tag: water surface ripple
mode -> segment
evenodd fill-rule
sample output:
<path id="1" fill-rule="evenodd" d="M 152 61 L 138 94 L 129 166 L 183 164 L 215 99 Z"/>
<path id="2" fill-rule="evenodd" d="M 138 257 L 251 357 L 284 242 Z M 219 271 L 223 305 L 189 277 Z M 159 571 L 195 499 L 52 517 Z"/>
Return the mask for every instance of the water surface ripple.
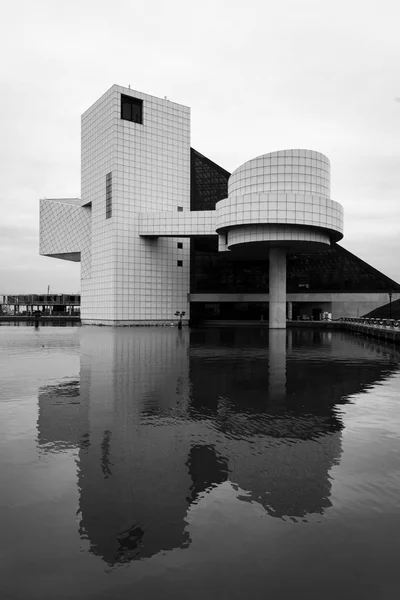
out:
<path id="1" fill-rule="evenodd" d="M 396 598 L 399 585 L 397 556 L 400 545 L 400 355 L 394 348 L 342 332 L 302 330 L 272 331 L 249 329 L 178 330 L 174 328 L 0 327 L 0 468 L 1 488 L 0 597 L 6 599 L 107 599 L 123 597 L 152 598 L 316 598 Z"/>

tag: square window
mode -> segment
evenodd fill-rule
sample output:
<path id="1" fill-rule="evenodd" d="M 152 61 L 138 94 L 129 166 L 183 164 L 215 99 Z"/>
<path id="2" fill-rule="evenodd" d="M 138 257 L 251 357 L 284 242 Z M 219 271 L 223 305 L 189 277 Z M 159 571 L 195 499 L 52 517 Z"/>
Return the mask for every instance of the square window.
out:
<path id="1" fill-rule="evenodd" d="M 143 100 L 121 94 L 121 119 L 130 121 L 135 123 L 142 124 L 143 122 Z"/>
<path id="2" fill-rule="evenodd" d="M 177 260 L 177 265 L 178 267 L 182 267 L 183 265 L 183 261 L 181 260 Z"/>
<path id="3" fill-rule="evenodd" d="M 183 207 L 182 206 L 178 206 L 177 209 L 178 212 L 183 212 Z"/>
<path id="4" fill-rule="evenodd" d="M 183 249 L 183 243 L 181 242 L 177 242 L 177 248 L 179 249 Z"/>

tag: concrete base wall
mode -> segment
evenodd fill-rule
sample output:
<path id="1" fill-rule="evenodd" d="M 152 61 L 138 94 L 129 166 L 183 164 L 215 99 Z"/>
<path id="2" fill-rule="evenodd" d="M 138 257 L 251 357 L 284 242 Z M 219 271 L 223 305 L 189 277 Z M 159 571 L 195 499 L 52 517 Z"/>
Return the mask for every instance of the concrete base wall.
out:
<path id="1" fill-rule="evenodd" d="M 303 293 L 287 293 L 286 297 L 286 301 L 294 304 L 299 303 L 304 304 L 304 313 L 301 309 L 302 314 L 312 314 L 312 308 L 320 308 L 324 311 L 332 312 L 332 318 L 336 319 L 345 316 L 353 317 L 362 316 L 375 309 L 381 306 L 389 303 L 389 297 L 387 292 L 363 292 L 359 293 L 355 292 L 341 292 Z M 241 293 L 236 294 L 220 293 L 197 293 L 195 294 L 190 294 L 190 302 L 205 302 L 209 303 L 230 302 L 269 302 L 270 298 L 268 293 L 261 294 Z M 400 293 L 393 293 L 392 302 L 400 298 Z"/>
<path id="2" fill-rule="evenodd" d="M 313 310 L 320 309 L 323 313 L 325 312 L 332 313 L 332 302 L 301 302 L 297 303 L 292 303 L 295 305 L 294 312 L 297 313 L 300 307 L 300 317 L 302 316 L 313 317 Z M 292 313 L 293 315 L 293 308 Z"/>
<path id="3" fill-rule="evenodd" d="M 354 301 L 334 301 L 332 304 L 332 313 L 335 314 L 335 319 L 342 316 L 355 317 L 361 317 L 367 314 L 377 308 L 388 303 L 389 301 L 387 294 L 385 299 L 366 300 Z"/>
<path id="4" fill-rule="evenodd" d="M 140 327 L 149 326 L 177 326 L 179 321 L 174 319 L 168 320 L 112 320 L 90 319 L 82 319 L 82 325 L 107 326 L 117 327 L 132 326 Z M 188 326 L 188 319 L 182 319 L 182 326 Z"/>

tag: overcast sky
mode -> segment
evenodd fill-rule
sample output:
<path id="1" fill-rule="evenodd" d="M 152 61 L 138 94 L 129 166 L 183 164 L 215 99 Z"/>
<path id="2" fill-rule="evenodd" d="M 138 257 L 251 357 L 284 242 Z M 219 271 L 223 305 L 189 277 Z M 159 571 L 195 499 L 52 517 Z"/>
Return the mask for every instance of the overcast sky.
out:
<path id="1" fill-rule="evenodd" d="M 400 6 L 397 0 L 335 0 L 328 3 L 317 0 L 188 1 L 67 0 L 22 0 L 1 5 L 0 146 L 1 150 L 0 293 L 45 293 L 49 284 L 53 293 L 74 293 L 80 291 L 79 264 L 38 256 L 38 198 L 43 197 L 80 197 L 80 115 L 115 82 L 192 107 L 192 146 L 230 171 L 257 155 L 285 148 L 309 148 L 325 153 L 331 160 L 332 198 L 342 203 L 345 210 L 345 234 L 342 245 L 400 283 Z"/>

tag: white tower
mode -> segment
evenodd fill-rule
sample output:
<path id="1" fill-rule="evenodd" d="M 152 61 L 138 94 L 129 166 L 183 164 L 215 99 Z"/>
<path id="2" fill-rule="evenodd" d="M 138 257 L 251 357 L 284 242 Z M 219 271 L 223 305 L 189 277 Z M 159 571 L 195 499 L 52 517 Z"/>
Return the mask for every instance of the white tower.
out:
<path id="1" fill-rule="evenodd" d="M 168 214 L 190 211 L 190 108 L 129 89 L 115 85 L 82 115 L 82 206 L 91 208 L 90 270 L 82 276 L 82 322 L 98 324 L 131 324 L 172 320 L 175 310 L 184 310 L 188 315 L 189 269 L 189 241 L 170 238 L 151 239 L 140 237 L 138 231 L 140 213 L 164 212 Z"/>

